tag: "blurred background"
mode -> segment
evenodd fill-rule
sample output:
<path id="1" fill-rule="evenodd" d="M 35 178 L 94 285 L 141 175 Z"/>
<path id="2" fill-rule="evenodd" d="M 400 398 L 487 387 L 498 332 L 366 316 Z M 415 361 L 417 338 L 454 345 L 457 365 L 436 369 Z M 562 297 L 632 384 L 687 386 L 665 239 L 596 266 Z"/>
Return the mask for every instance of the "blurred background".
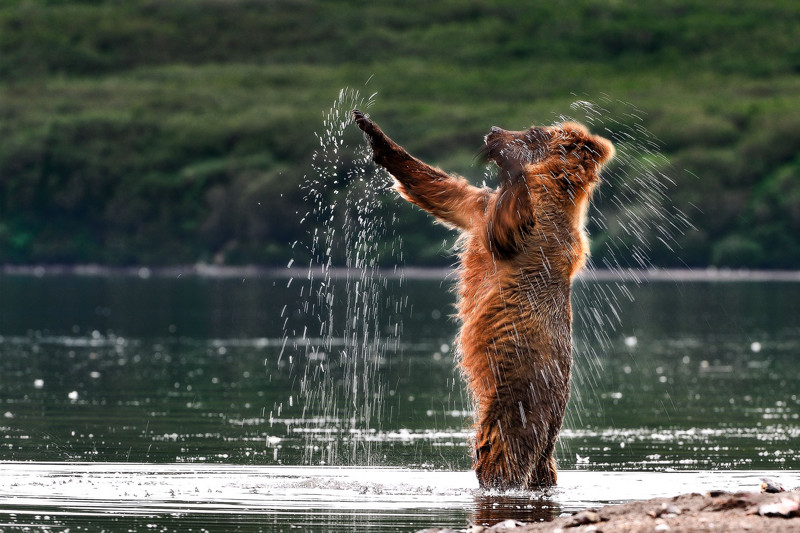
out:
<path id="1" fill-rule="evenodd" d="M 484 170 L 474 157 L 491 124 L 513 129 L 555 122 L 577 99 L 601 103 L 608 128 L 646 128 L 648 140 L 665 156 L 658 169 L 674 182 L 668 198 L 695 226 L 665 247 L 656 242 L 649 255 L 657 266 L 788 269 L 800 266 L 800 26 L 800 3 L 793 0 L 678 0 L 663 2 L 573 0 L 569 2 L 457 1 L 149 0 L 145 1 L 5 0 L 0 5 L 0 264 L 182 265 L 195 263 L 285 265 L 291 256 L 302 261 L 304 250 L 291 244 L 308 239 L 300 220 L 309 209 L 300 185 L 311 171 L 324 113 L 345 86 L 376 97 L 369 112 L 394 139 L 422 159 L 480 183 Z M 387 194 L 383 199 L 403 240 L 403 261 L 410 265 L 447 265 L 453 261 L 446 249 L 453 238 L 444 228 L 431 226 L 428 216 Z M 600 190 L 594 207 L 613 220 L 614 190 Z M 619 228 L 591 226 L 592 239 L 600 244 Z M 347 134 L 357 141 L 360 134 L 352 127 Z"/>

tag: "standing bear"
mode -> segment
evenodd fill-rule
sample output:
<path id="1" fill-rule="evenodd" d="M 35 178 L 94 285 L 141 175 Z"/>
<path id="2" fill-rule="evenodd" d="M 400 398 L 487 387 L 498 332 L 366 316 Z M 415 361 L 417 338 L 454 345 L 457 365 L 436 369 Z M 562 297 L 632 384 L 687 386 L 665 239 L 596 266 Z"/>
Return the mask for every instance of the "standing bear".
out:
<path id="1" fill-rule="evenodd" d="M 585 263 L 590 246 L 584 229 L 589 200 L 598 181 L 601 168 L 615 155 L 611 141 L 591 134 L 584 126 L 571 122 L 514 132 L 494 127 L 486 137 L 482 155 L 497 165 L 499 185 L 496 189 L 474 187 L 461 177 L 450 175 L 415 158 L 388 137 L 363 112 L 353 110 L 354 120 L 371 144 L 374 161 L 393 175 L 396 190 L 405 198 L 461 232 L 457 309 L 461 325 L 457 340 L 459 364 L 475 406 L 474 468 L 481 487 L 496 489 L 536 489 L 555 485 L 557 476 L 554 449 L 569 395 L 572 356 L 570 291 L 572 280 Z"/>

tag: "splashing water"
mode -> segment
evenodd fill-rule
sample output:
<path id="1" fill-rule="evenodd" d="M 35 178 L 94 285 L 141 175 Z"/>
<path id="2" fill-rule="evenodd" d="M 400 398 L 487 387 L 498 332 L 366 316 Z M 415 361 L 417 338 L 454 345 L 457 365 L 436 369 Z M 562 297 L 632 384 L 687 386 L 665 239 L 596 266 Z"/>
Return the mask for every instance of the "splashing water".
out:
<path id="1" fill-rule="evenodd" d="M 304 462 L 308 464 L 373 464 L 371 434 L 380 430 L 384 395 L 384 385 L 378 370 L 400 327 L 380 312 L 386 309 L 401 309 L 402 305 L 386 293 L 387 279 L 378 269 L 378 260 L 394 219 L 378 214 L 389 180 L 387 174 L 377 174 L 370 162 L 371 152 L 359 136 L 354 147 L 346 139 L 347 128 L 352 125 L 351 110 L 355 108 L 368 109 L 372 105 L 375 94 L 364 100 L 356 90 L 343 89 L 324 118 L 322 133 L 317 134 L 319 145 L 312 162 L 313 173 L 303 185 L 310 210 L 303 219 L 310 233 L 308 270 L 301 285 L 302 309 L 306 324 L 301 335 L 291 339 L 291 350 L 301 361 L 290 361 L 299 379 L 299 399 L 302 403 L 302 415 L 295 430 L 305 434 Z M 400 239 L 391 239 L 395 243 L 389 254 L 400 256 Z M 333 283 L 334 279 L 344 277 L 344 282 Z M 344 265 L 343 271 L 333 265 Z M 291 337 L 286 331 L 287 344 Z"/>
<path id="2" fill-rule="evenodd" d="M 581 391 L 593 391 L 598 374 L 603 371 L 601 354 L 596 349 L 610 350 L 613 342 L 608 332 L 616 332 L 623 327 L 620 316 L 620 301 L 633 301 L 633 295 L 622 281 L 643 282 L 638 272 L 654 268 L 649 255 L 655 241 L 673 251 L 677 236 L 694 229 L 688 217 L 669 200 L 668 193 L 676 184 L 664 172 L 670 164 L 660 151 L 658 139 L 643 126 L 644 112 L 627 102 L 616 101 L 604 96 L 598 103 L 578 99 L 570 108 L 579 115 L 575 117 L 560 116 L 558 121 L 575 120 L 586 124 L 593 133 L 609 138 L 615 146 L 616 156 L 602 175 L 603 182 L 590 206 L 590 225 L 604 232 L 605 238 L 600 242 L 593 242 L 593 253 L 600 258 L 598 265 L 590 259 L 581 277 L 595 281 L 575 291 L 573 296 L 575 369 L 571 401 L 577 405 L 568 410 L 565 427 L 580 427 Z M 622 106 L 623 112 L 612 113 L 606 106 Z"/>

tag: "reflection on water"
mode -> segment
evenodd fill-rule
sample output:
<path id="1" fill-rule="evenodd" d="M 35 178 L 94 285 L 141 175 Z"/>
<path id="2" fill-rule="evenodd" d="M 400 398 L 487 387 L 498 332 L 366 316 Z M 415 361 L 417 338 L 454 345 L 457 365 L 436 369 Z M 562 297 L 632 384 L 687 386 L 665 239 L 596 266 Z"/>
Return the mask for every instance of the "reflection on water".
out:
<path id="1" fill-rule="evenodd" d="M 307 368 L 322 367 L 332 385 L 344 380 L 325 347 L 346 342 L 301 333 L 309 321 L 286 279 L 256 278 L 235 279 L 104 277 L 46 277 L 4 276 L 0 280 L 0 461 L 64 462 L 68 461 L 149 464 L 159 473 L 162 465 L 237 465 L 244 469 L 306 464 L 310 456 L 318 468 L 327 449 L 368 449 L 372 465 L 436 470 L 433 491 L 448 473 L 457 473 L 463 489 L 453 507 L 434 504 L 416 524 L 422 528 L 447 518 L 463 524 L 465 509 L 477 516 L 528 516 L 530 521 L 562 512 L 581 498 L 565 498 L 570 476 L 617 472 L 639 473 L 726 470 L 797 470 L 800 466 L 800 368 L 795 361 L 800 348 L 800 283 L 616 283 L 633 298 L 618 302 L 619 321 L 609 321 L 601 336 L 576 324 L 576 367 L 581 368 L 557 453 L 564 475 L 555 495 L 528 497 L 521 503 L 507 496 L 474 494 L 467 445 L 471 415 L 450 347 L 456 326 L 450 319 L 453 298 L 446 281 L 388 279 L 386 291 L 405 301 L 399 312 L 381 323 L 400 323 L 398 342 L 375 358 L 374 391 L 381 391 L 381 421 L 353 427 L 351 405 L 321 412 L 304 401 L 299 382 Z M 576 307 L 593 282 L 576 286 Z M 265 487 L 275 483 L 269 470 L 258 472 Z M 644 483 L 640 497 L 648 495 L 654 483 Z M 282 524 L 298 518 L 288 510 Z M 60 480 L 77 481 L 62 472 Z M 338 454 L 343 464 L 352 455 Z M 283 331 L 297 332 L 286 340 Z"/>

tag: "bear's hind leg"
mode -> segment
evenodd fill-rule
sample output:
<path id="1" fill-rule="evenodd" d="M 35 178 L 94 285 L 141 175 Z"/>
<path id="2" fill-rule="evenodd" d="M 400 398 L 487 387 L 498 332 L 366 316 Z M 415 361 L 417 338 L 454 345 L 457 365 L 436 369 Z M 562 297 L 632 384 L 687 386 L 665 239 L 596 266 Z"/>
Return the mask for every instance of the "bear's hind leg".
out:
<path id="1" fill-rule="evenodd" d="M 552 451 L 550 453 L 542 456 L 537 466 L 528 488 L 534 489 L 538 488 L 554 486 L 557 482 L 557 466 L 555 458 Z"/>
<path id="2" fill-rule="evenodd" d="M 474 466 L 481 487 L 487 489 L 539 489 L 553 486 L 556 481 L 556 464 L 553 454 L 555 441 L 550 439 L 552 431 L 545 427 L 535 427 L 521 419 L 519 406 L 503 406 L 501 402 L 495 400 L 492 406 L 484 411 L 479 417 L 474 445 L 475 449 Z M 529 412 L 527 419 L 532 420 Z"/>

